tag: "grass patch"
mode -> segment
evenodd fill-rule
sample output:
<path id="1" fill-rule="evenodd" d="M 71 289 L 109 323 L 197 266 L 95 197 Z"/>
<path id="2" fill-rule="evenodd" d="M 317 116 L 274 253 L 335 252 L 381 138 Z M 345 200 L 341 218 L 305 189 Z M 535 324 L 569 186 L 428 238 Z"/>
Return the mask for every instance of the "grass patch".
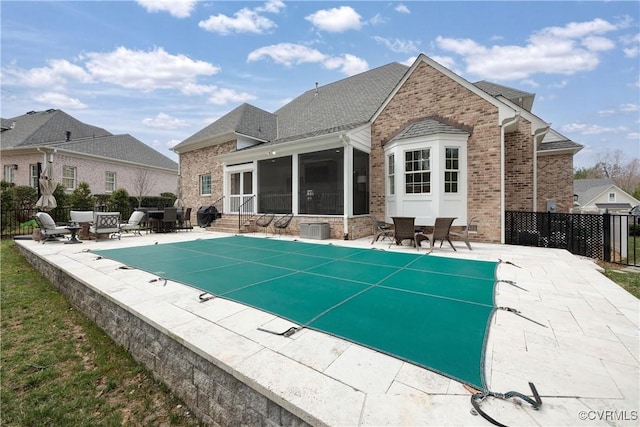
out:
<path id="1" fill-rule="evenodd" d="M 0 400 L 3 426 L 88 426 L 152 425 L 197 426 L 198 422 L 181 401 L 159 382 L 124 349 L 116 344 L 107 334 L 70 305 L 66 299 L 18 253 L 12 240 L 3 240 L 0 244 L 0 301 L 2 338 L 0 353 Z"/>
<path id="2" fill-rule="evenodd" d="M 640 273 L 624 271 L 622 270 L 628 267 L 623 265 L 599 262 L 599 265 L 605 269 L 604 275 L 626 290 L 640 300 Z"/>

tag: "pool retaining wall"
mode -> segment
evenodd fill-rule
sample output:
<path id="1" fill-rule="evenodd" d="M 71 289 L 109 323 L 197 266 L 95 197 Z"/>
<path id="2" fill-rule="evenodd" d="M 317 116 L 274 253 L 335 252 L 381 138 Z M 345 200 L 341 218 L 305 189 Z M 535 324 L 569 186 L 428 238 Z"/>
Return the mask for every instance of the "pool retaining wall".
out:
<path id="1" fill-rule="evenodd" d="M 306 422 L 252 388 L 220 367 L 195 352 L 174 338 L 161 331 L 119 303 L 68 274 L 63 270 L 19 245 L 15 246 L 32 266 L 42 273 L 73 305 L 107 333 L 118 344 L 123 346 L 140 363 L 151 371 L 155 378 L 166 384 L 176 395 L 180 397 L 199 420 L 208 425 L 219 426 L 239 425 L 264 426 L 309 426 Z"/>

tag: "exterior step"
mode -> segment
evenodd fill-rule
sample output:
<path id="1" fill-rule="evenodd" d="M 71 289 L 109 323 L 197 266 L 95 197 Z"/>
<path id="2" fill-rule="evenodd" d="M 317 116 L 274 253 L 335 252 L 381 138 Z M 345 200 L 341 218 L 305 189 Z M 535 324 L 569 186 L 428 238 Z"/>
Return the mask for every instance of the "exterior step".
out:
<path id="1" fill-rule="evenodd" d="M 253 218 L 238 231 L 238 216 L 236 215 L 225 214 L 220 218 L 210 225 L 206 230 L 219 232 L 230 233 L 248 233 L 253 231 Z"/>

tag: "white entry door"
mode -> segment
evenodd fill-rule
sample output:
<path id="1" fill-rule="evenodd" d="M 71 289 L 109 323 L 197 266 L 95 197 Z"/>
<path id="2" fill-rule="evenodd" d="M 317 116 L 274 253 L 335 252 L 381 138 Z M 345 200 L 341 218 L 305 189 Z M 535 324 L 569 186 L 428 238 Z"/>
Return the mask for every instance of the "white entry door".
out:
<path id="1" fill-rule="evenodd" d="M 245 171 L 243 172 L 235 172 L 229 174 L 230 192 L 229 196 L 230 204 L 230 212 L 239 213 L 254 213 L 255 199 L 251 199 L 254 195 L 253 190 L 253 171 Z"/>

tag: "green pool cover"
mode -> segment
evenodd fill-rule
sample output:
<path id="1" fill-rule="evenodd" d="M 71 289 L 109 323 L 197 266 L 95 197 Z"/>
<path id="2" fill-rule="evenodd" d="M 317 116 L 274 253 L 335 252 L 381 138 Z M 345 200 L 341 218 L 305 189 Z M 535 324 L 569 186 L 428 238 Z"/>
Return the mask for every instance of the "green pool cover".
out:
<path id="1" fill-rule="evenodd" d="M 423 255 L 260 238 L 235 236 L 178 243 L 96 251 L 99 255 L 202 290 L 214 295 L 258 308 L 303 326 L 346 339 L 429 369 L 482 390 L 487 390 L 483 365 L 486 339 L 490 319 L 495 308 L 494 295 L 496 263 L 455 259 Z"/>

